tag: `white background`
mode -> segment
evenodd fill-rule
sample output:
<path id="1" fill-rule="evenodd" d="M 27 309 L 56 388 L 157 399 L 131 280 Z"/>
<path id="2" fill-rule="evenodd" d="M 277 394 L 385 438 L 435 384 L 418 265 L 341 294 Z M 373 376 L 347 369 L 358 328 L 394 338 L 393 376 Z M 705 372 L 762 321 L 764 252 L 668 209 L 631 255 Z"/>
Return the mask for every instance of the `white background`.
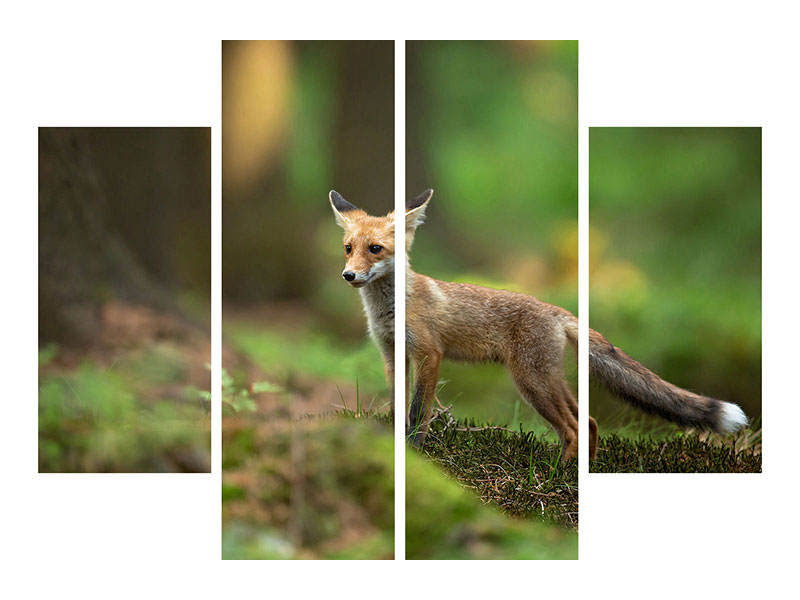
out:
<path id="1" fill-rule="evenodd" d="M 272 7 L 266 3 L 142 2 L 114 5 L 109 2 L 37 2 L 4 7 L 0 32 L 2 215 L 2 364 L 4 371 L 0 553 L 0 585 L 5 597 L 271 597 L 454 596 L 479 597 L 576 595 L 670 597 L 675 595 L 741 597 L 790 595 L 797 562 L 797 448 L 798 401 L 793 348 L 797 338 L 797 200 L 798 73 L 797 20 L 781 3 L 692 2 L 648 3 L 455 3 L 438 9 L 431 3 L 333 3 Z M 219 432 L 214 433 L 212 475 L 37 475 L 37 126 L 213 126 L 212 171 L 213 294 L 220 296 L 220 39 L 342 39 L 580 39 L 580 210 L 582 242 L 586 239 L 589 125 L 644 125 L 763 126 L 763 472 L 759 475 L 580 475 L 580 561 L 523 562 L 249 562 L 220 560 L 220 473 Z M 587 315 L 585 253 L 582 249 L 580 316 Z M 219 332 L 219 304 L 214 302 L 212 326 Z M 211 414 L 218 428 L 219 406 Z"/>

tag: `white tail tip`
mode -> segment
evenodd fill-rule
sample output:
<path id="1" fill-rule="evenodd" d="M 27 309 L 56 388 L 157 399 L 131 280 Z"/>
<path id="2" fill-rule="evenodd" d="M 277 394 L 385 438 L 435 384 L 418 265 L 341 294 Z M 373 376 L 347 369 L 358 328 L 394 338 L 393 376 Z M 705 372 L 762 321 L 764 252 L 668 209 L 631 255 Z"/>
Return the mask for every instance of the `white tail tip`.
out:
<path id="1" fill-rule="evenodd" d="M 719 428 L 721 432 L 726 433 L 733 432 L 747 425 L 748 420 L 745 414 L 739 406 L 733 403 L 724 402 L 722 408 L 720 419 Z"/>

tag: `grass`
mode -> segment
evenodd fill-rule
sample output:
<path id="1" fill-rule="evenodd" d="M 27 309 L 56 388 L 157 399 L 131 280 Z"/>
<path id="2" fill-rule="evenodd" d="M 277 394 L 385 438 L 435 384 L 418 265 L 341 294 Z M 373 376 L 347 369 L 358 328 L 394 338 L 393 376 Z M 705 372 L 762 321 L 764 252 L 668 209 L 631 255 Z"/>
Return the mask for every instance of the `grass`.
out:
<path id="1" fill-rule="evenodd" d="M 723 437 L 715 434 L 678 431 L 666 436 L 664 432 L 636 437 L 626 429 L 598 437 L 598 457 L 590 465 L 590 472 L 595 473 L 757 473 L 761 473 L 761 427 L 755 430 L 748 428 L 733 436 Z"/>
<path id="2" fill-rule="evenodd" d="M 684 431 L 671 424 L 662 422 L 658 426 L 645 428 L 649 421 L 643 423 L 640 419 L 601 434 L 598 440 L 597 458 L 590 463 L 589 471 L 593 473 L 761 473 L 761 420 L 757 419 L 746 428 L 733 435 L 724 436 L 705 431 Z"/>
<path id="3" fill-rule="evenodd" d="M 423 449 L 425 454 L 436 462 L 465 486 L 474 490 L 482 502 L 495 505 L 508 515 L 524 518 L 533 518 L 577 530 L 578 514 L 577 461 L 560 462 L 560 446 L 521 428 L 516 431 L 496 426 L 479 426 L 473 421 L 454 419 L 448 410 L 440 410 L 432 421 Z"/>

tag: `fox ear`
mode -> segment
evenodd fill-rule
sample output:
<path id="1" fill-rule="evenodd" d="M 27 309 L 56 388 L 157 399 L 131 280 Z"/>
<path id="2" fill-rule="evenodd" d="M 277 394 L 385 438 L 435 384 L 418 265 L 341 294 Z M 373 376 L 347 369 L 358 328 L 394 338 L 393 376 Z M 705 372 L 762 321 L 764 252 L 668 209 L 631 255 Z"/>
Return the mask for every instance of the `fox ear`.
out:
<path id="1" fill-rule="evenodd" d="M 406 229 L 412 231 L 416 229 L 424 220 L 426 208 L 433 194 L 433 189 L 427 189 L 415 198 L 406 203 Z"/>
<path id="2" fill-rule="evenodd" d="M 329 193 L 329 200 L 334 213 L 337 224 L 341 227 L 346 227 L 350 221 L 343 213 L 345 213 L 359 209 L 355 206 L 343 198 L 339 193 L 332 189 Z"/>

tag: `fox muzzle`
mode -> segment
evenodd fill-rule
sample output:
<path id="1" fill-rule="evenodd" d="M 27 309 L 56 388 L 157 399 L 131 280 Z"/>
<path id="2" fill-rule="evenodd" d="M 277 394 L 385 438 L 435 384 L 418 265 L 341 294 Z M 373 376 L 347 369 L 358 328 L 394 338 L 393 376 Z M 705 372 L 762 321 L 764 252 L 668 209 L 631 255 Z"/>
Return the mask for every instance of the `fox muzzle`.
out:
<path id="1" fill-rule="evenodd" d="M 342 276 L 351 286 L 357 288 L 361 287 L 367 283 L 373 278 L 373 274 L 370 271 L 365 274 L 349 270 L 343 271 Z"/>

